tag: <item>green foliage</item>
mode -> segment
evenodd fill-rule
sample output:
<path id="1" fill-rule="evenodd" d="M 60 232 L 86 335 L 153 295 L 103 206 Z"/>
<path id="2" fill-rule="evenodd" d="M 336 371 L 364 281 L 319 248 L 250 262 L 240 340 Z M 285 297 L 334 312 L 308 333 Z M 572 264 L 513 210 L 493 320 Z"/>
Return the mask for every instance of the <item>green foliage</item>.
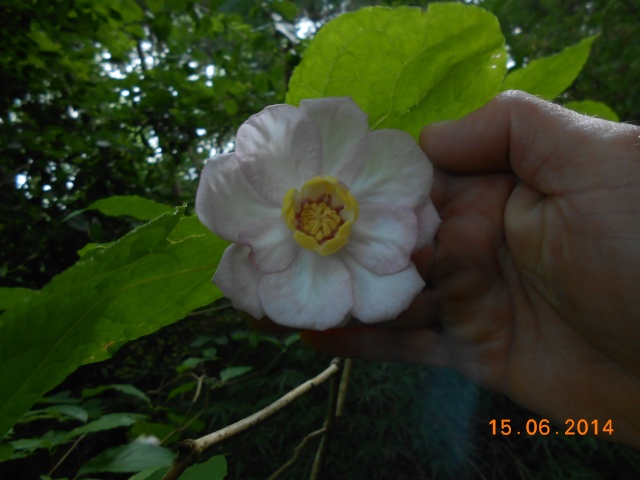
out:
<path id="1" fill-rule="evenodd" d="M 85 463 L 78 473 L 81 476 L 91 473 L 108 472 L 138 472 L 142 471 L 170 465 L 175 457 L 175 453 L 165 448 L 141 443 L 130 443 L 130 444 L 112 448 L 105 451 Z"/>
<path id="2" fill-rule="evenodd" d="M 598 40 L 593 44 L 592 53 L 579 76 L 563 95 L 563 101 L 587 99 L 604 102 L 616 112 L 623 121 L 637 122 L 640 118 L 640 91 L 637 87 L 637 80 L 640 76 L 640 58 L 637 54 L 637 46 L 640 42 L 640 31 L 637 27 L 640 10 L 639 2 L 623 0 L 564 0 L 550 1 L 528 0 L 483 0 L 482 4 L 499 18 L 515 69 L 525 66 L 534 59 L 551 55 L 574 43 L 577 38 L 599 34 Z"/>
<path id="3" fill-rule="evenodd" d="M 203 232 L 176 240 L 166 238 L 179 226 L 184 211 L 181 207 L 175 214 L 166 214 L 127 235 L 108 247 L 87 255 L 83 260 L 53 280 L 38 294 L 5 312 L 0 318 L 0 426 L 3 433 L 42 395 L 56 385 L 80 365 L 108 358 L 123 344 L 182 318 L 194 309 L 209 304 L 221 295 L 209 280 L 226 243 L 209 233 Z"/>
<path id="4" fill-rule="evenodd" d="M 510 72 L 503 84 L 502 90 L 522 90 L 533 94 L 547 100 L 553 100 L 565 91 L 574 81 L 582 69 L 587 60 L 593 43 L 597 36 L 591 36 L 572 46 L 565 48 L 561 53 L 535 60 L 524 67 Z"/>
<path id="5" fill-rule="evenodd" d="M 506 68 L 506 51 L 497 19 L 487 11 L 476 7 L 453 4 L 432 4 L 426 12 L 413 8 L 383 9 L 366 9 L 339 17 L 326 25 L 318 34 L 305 53 L 302 61 L 290 81 L 287 102 L 296 105 L 301 99 L 331 96 L 351 96 L 368 115 L 372 128 L 401 128 L 416 136 L 425 124 L 440 120 L 457 118 L 479 107 L 498 93 Z"/>
<path id="6" fill-rule="evenodd" d="M 38 289 L 77 260 L 76 252 L 89 242 L 108 244 L 135 226 L 134 222 L 102 218 L 89 210 L 66 223 L 62 221 L 72 212 L 81 211 L 97 200 L 115 195 L 144 197 L 169 206 L 193 202 L 197 176 L 203 160 L 228 147 L 238 126 L 250 115 L 270 103 L 282 102 L 289 73 L 298 59 L 302 45 L 280 34 L 278 28 L 295 28 L 285 20 L 276 21 L 271 15 L 279 11 L 289 16 L 293 14 L 290 2 L 276 2 L 272 7 L 251 1 L 228 2 L 150 1 L 57 0 L 53 2 L 9 0 L 0 5 L 3 28 L 0 34 L 0 82 L 4 90 L 0 103 L 0 177 L 7 188 L 0 189 L 0 226 L 3 236 L 3 248 L 0 252 L 0 285 Z"/>
<path id="7" fill-rule="evenodd" d="M 200 166 L 207 156 L 233 148 L 233 135 L 242 121 L 268 104 L 283 102 L 287 82 L 309 41 L 296 34 L 298 25 L 324 26 L 307 50 L 290 83 L 287 102 L 328 95 L 350 95 L 368 112 L 373 128 L 402 128 L 415 135 L 425 123 L 463 116 L 505 88 L 518 87 L 552 99 L 595 98 L 602 101 L 566 102 L 574 110 L 617 121 L 607 103 L 619 110 L 623 119 L 640 118 L 635 81 L 640 63 L 631 45 L 638 44 L 637 9 L 631 2 L 562 0 L 558 2 L 484 0 L 495 14 L 461 3 L 431 4 L 425 12 L 415 8 L 373 9 L 336 16 L 371 2 L 252 0 L 202 2 L 171 0 L 59 0 L 53 2 L 9 0 L 2 5 L 0 77 L 4 95 L 0 99 L 0 227 L 4 243 L 0 256 L 0 282 L 13 288 L 0 288 L 0 423 L 1 431 L 14 427 L 0 444 L 0 476 L 15 479 L 89 476 L 159 480 L 173 455 L 165 449 L 180 440 L 221 428 L 258 410 L 324 367 L 328 360 L 303 348 L 297 335 L 280 338 L 247 331 L 227 303 L 209 304 L 221 295 L 209 282 L 225 243 L 211 235 L 197 219 L 170 205 L 192 204 Z M 532 415 L 500 397 L 491 396 L 452 373 L 399 365 L 359 364 L 352 379 L 346 413 L 336 424 L 328 466 L 334 478 L 544 478 L 604 478 L 612 468 L 640 469 L 634 452 L 584 439 L 548 438 L 492 439 L 486 431 L 488 419 L 498 417 L 523 422 Z M 263 426 L 216 449 L 214 457 L 187 470 L 183 479 L 222 478 L 227 475 L 225 455 L 233 462 L 228 478 L 262 478 L 288 460 L 300 440 L 323 423 L 328 389 L 324 385 Z M 292 470 L 292 478 L 307 477 L 314 444 Z M 41 397 L 81 365 L 111 357 L 108 363 L 84 366 L 47 397 Z M 188 316 L 184 321 L 119 348 L 127 342 Z M 157 438 L 161 447 L 133 442 L 139 436 Z M 507 59 L 516 65 L 504 81 Z M 375 3 L 397 6 L 406 2 L 392 0 Z"/>
<path id="8" fill-rule="evenodd" d="M 582 101 L 575 101 L 567 102 L 564 106 L 582 114 L 593 116 L 606 120 L 617 122 L 621 121 L 620 120 L 619 116 L 607 105 L 601 102 L 590 100 L 586 100 Z"/>
<path id="9" fill-rule="evenodd" d="M 149 199 L 133 195 L 135 196 L 114 196 L 98 200 L 90 204 L 85 210 L 97 210 L 105 215 L 114 217 L 129 216 L 139 220 L 151 220 L 165 213 L 173 211 L 174 207 L 168 205 L 164 205 Z"/>
<path id="10" fill-rule="evenodd" d="M 192 466 L 186 469 L 180 478 L 183 480 L 221 480 L 225 478 L 227 473 L 227 466 L 225 456 L 214 456 L 204 462 Z M 159 469 L 152 469 L 138 473 L 128 480 L 161 480 L 167 468 L 161 468 Z"/>
<path id="11" fill-rule="evenodd" d="M 16 287 L 18 288 L 0 288 L 0 311 L 8 309 L 18 305 L 37 293 L 37 291 L 25 288 Z"/>

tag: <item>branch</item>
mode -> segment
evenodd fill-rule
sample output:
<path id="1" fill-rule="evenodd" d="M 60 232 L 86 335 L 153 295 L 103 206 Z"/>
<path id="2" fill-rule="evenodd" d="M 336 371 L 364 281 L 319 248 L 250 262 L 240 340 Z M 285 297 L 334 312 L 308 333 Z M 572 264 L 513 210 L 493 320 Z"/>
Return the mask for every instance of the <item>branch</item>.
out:
<path id="1" fill-rule="evenodd" d="M 336 376 L 331 379 L 330 397 L 329 399 L 326 419 L 323 427 L 326 431 L 322 437 L 313 463 L 310 475 L 310 480 L 317 480 L 320 478 L 321 470 L 324 464 L 329 445 L 330 440 L 329 436 L 336 417 L 339 393 L 339 389 L 340 379 Z"/>
<path id="2" fill-rule="evenodd" d="M 338 397 L 336 411 L 336 417 L 340 417 L 344 410 L 344 406 L 346 399 L 346 395 L 353 366 L 353 359 L 350 358 L 345 360 L 338 393 Z"/>
<path id="3" fill-rule="evenodd" d="M 294 455 L 283 465 L 273 474 L 267 480 L 276 480 L 292 466 L 294 465 L 296 461 L 300 458 L 302 452 L 307 443 L 314 438 L 320 435 L 324 435 L 327 431 L 326 427 L 323 427 L 310 433 L 306 436 L 294 450 Z"/>
<path id="4" fill-rule="evenodd" d="M 287 406 L 295 400 L 324 382 L 340 371 L 342 360 L 336 357 L 325 370 L 315 377 L 303 383 L 268 406 L 252 415 L 222 429 L 195 440 L 186 440 L 178 443 L 178 455 L 173 464 L 161 480 L 177 480 L 185 469 L 197 462 L 200 457 L 205 450 L 264 421 Z"/>

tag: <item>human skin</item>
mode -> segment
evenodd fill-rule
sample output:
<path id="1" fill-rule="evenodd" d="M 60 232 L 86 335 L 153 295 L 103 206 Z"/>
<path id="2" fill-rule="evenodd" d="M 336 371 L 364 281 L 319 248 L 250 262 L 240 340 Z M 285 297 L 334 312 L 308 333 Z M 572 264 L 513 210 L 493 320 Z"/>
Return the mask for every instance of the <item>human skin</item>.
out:
<path id="1" fill-rule="evenodd" d="M 603 433 L 600 437 L 640 448 L 640 209 L 640 128 L 586 117 L 521 92 L 503 92 L 479 110 L 458 121 L 425 127 L 419 142 L 437 170 L 431 197 L 442 219 L 435 245 L 415 254 L 414 260 L 429 285 L 398 321 L 406 327 L 371 326 L 302 333 L 303 340 L 316 349 L 339 356 L 386 361 L 400 361 L 453 368 L 483 386 L 502 392 L 518 403 L 552 422 L 562 432 L 567 419 L 597 420 L 600 428 L 611 418 L 614 434 Z"/>

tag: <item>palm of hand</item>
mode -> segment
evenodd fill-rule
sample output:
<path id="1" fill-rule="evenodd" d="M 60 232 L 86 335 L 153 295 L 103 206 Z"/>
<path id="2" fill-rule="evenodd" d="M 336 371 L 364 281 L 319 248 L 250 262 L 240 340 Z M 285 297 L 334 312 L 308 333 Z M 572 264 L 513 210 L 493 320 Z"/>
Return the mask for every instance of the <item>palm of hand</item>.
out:
<path id="1" fill-rule="evenodd" d="M 569 193 L 562 192 L 558 181 L 538 180 L 550 188 L 543 194 L 516 180 L 512 174 L 500 173 L 472 177 L 442 174 L 432 194 L 443 218 L 438 237 L 438 246 L 430 276 L 434 290 L 427 294 L 444 329 L 433 353 L 440 364 L 452 366 L 476 381 L 504 392 L 523 405 L 561 423 L 568 418 L 594 418 L 608 401 L 612 417 L 618 412 L 618 401 L 612 392 L 621 385 L 637 389 L 640 360 L 636 340 L 640 335 L 640 323 L 628 321 L 640 316 L 640 307 L 628 297 L 640 280 L 640 229 L 635 221 L 640 202 L 638 170 L 628 158 L 615 157 L 613 166 L 598 163 L 604 152 L 585 149 L 574 153 L 583 162 L 592 162 L 583 177 L 575 176 L 566 186 Z M 562 179 L 564 165 L 550 171 Z M 553 167 L 556 159 L 546 158 L 547 165 Z M 615 177 L 606 173 L 618 167 Z"/>

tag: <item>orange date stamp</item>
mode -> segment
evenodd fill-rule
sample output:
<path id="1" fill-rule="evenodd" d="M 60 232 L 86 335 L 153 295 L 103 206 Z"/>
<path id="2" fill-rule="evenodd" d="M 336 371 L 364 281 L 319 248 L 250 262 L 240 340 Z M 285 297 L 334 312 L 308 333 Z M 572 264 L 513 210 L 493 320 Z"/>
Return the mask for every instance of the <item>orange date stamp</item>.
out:
<path id="1" fill-rule="evenodd" d="M 580 436 L 605 434 L 612 435 L 614 431 L 611 418 L 605 421 L 578 419 L 566 419 L 564 429 L 556 429 L 550 424 L 549 419 L 528 419 L 523 426 L 517 426 L 512 424 L 511 419 L 493 419 L 489 421 L 492 436 L 500 435 L 504 436 L 517 435 L 540 435 L 544 436 L 551 435 Z"/>

